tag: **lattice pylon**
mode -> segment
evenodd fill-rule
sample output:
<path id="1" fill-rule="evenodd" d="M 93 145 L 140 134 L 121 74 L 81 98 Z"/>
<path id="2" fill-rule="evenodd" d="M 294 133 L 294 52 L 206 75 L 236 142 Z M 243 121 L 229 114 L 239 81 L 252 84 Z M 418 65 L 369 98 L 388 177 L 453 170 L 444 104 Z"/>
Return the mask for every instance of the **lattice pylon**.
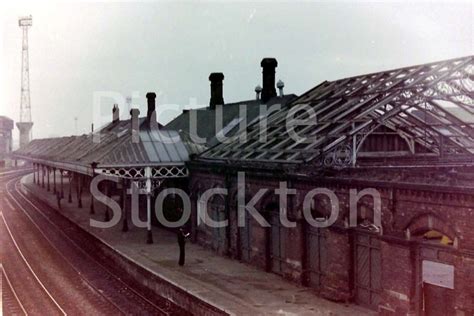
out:
<path id="1" fill-rule="evenodd" d="M 22 42 L 22 62 L 21 85 L 20 119 L 16 124 L 20 132 L 20 148 L 28 144 L 31 138 L 31 131 L 33 124 L 31 114 L 30 92 L 29 79 L 29 63 L 28 40 L 28 30 L 32 25 L 32 19 L 31 15 L 26 17 L 21 17 L 19 20 L 19 27 L 22 28 L 23 35 Z"/>

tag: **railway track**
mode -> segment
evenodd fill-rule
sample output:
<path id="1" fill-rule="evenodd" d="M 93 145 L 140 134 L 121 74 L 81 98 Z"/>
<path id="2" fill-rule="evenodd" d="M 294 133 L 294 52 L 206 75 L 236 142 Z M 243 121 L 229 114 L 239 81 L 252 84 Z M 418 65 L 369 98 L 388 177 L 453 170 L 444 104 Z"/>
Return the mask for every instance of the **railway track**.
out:
<path id="1" fill-rule="evenodd" d="M 18 169 L 20 170 L 15 170 L 0 172 L 0 185 L 9 181 L 10 180 L 19 176 L 23 176 L 31 172 L 34 169 Z"/>
<path id="2" fill-rule="evenodd" d="M 30 274 L 34 279 L 45 295 L 52 304 L 51 304 L 56 311 L 63 315 L 67 315 L 65 311 L 52 295 L 45 285 L 38 276 L 34 269 L 32 267 L 30 263 L 25 256 L 19 245 L 19 244 L 13 235 L 12 231 L 5 218 L 2 212 L 0 216 L 5 227 L 5 229 L 13 244 L 15 249 L 22 261 L 22 262 L 27 269 Z M 9 284 L 19 305 L 24 306 L 21 304 L 17 294 L 13 289 L 13 286 L 9 280 Z M 4 269 L 2 265 L 2 271 L 6 276 L 6 274 Z"/>
<path id="3" fill-rule="evenodd" d="M 54 315 L 66 315 L 64 310 L 53 297 L 30 264 L 13 235 L 12 231 L 4 216 L 4 212 L 6 205 L 13 210 L 13 206 L 8 200 L 4 199 L 5 205 L 0 211 L 0 223 L 2 234 L 2 252 L 3 262 L 1 269 L 3 285 L 3 312 L 7 315 L 28 315 L 30 312 L 34 314 L 45 312 Z M 6 193 L 6 183 L 12 179 L 28 174 L 32 170 L 23 169 L 0 172 L 0 194 Z M 28 291 L 29 301 L 22 300 L 21 297 Z"/>
<path id="4" fill-rule="evenodd" d="M 28 315 L 25 308 L 19 298 L 10 280 L 10 278 L 7 274 L 2 264 L 0 267 L 2 277 L 0 282 L 2 287 L 2 304 L 3 304 L 2 308 L 3 314 L 8 315 Z"/>
<path id="5" fill-rule="evenodd" d="M 20 177 L 16 176 L 6 182 L 6 192 L 10 203 L 18 209 L 48 242 L 67 264 L 75 270 L 76 274 L 80 276 L 84 282 L 114 308 L 113 314 L 139 314 L 158 315 L 189 314 L 166 299 L 158 297 L 148 297 L 135 290 L 128 280 L 124 280 L 124 275 L 106 266 L 102 259 L 90 254 L 96 253 L 91 249 L 83 249 L 87 241 L 80 240 L 79 234 L 74 234 L 75 227 L 69 222 L 41 202 L 37 201 L 32 202 L 29 197 L 19 189 L 19 181 Z"/>
<path id="6" fill-rule="evenodd" d="M 16 169 L 11 169 L 5 170 L 0 172 L 0 178 L 7 176 L 15 176 L 19 174 L 27 174 L 33 171 L 33 169 L 31 168 L 20 168 Z"/>

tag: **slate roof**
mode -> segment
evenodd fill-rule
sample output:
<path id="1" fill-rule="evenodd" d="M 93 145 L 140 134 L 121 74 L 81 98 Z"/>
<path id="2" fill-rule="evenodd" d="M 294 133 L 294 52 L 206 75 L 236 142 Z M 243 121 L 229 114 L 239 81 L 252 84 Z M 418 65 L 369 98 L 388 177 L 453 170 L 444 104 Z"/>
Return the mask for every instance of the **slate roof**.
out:
<path id="1" fill-rule="evenodd" d="M 350 151 L 357 150 L 353 142 L 360 144 L 364 136 L 369 134 L 381 126 L 385 126 L 411 140 L 418 146 L 422 146 L 436 156 L 467 156 L 472 162 L 474 150 L 474 56 L 460 58 L 346 78 L 334 81 L 325 81 L 294 100 L 280 111 L 269 116 L 266 130 L 261 132 L 258 122 L 247 127 L 247 140 L 243 142 L 237 141 L 216 145 L 200 155 L 201 159 L 212 160 L 270 162 L 295 164 L 312 162 L 316 165 L 343 165 L 352 159 L 346 155 Z M 292 138 L 286 129 L 285 123 L 289 111 L 294 111 L 296 119 L 313 119 L 315 124 L 298 127 L 298 134 L 307 141 L 298 141 Z M 267 140 L 262 142 L 259 135 L 266 131 Z M 302 109 L 308 106 L 313 110 L 311 115 Z"/>
<path id="2" fill-rule="evenodd" d="M 194 141 L 190 131 L 190 125 L 191 113 L 193 110 L 196 114 L 196 133 L 198 137 L 205 138 L 205 143 L 200 144 L 195 141 L 196 145 L 203 147 L 211 147 L 219 142 L 216 138 L 216 116 L 217 110 L 207 107 L 205 108 L 190 110 L 184 110 L 182 114 L 177 117 L 167 124 L 166 128 L 179 131 L 187 136 L 190 141 Z M 251 122 L 260 115 L 260 110 L 261 100 L 252 99 L 233 103 L 227 103 L 222 106 L 222 127 L 217 132 L 224 130 L 226 136 L 231 136 L 235 134 L 238 129 L 238 125 L 241 118 L 239 111 L 240 105 L 246 105 L 246 110 L 247 124 Z M 278 104 L 283 106 L 292 100 L 296 99 L 296 95 L 289 94 L 282 97 L 274 97 L 266 102 L 267 107 Z"/>

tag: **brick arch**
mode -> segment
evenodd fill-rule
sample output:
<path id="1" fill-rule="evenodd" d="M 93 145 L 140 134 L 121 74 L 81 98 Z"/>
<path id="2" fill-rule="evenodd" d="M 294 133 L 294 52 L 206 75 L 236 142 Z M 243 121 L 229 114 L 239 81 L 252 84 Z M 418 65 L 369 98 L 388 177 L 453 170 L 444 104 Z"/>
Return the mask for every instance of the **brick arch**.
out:
<path id="1" fill-rule="evenodd" d="M 297 202 L 295 205 L 295 210 L 301 214 L 303 214 L 304 199 L 306 196 L 310 191 L 311 190 L 305 190 L 301 195 L 297 197 Z M 324 211 L 326 211 L 327 210 L 322 211 L 319 207 L 321 205 L 317 204 L 316 204 L 314 209 L 312 209 L 312 213 L 315 215 L 320 216 L 329 216 L 330 214 Z M 348 215 L 343 206 L 339 200 L 339 215 L 338 220 Z M 315 198 L 320 199 L 322 195 L 316 195 L 313 199 Z M 340 198 L 337 193 L 336 195 L 339 198 Z M 361 201 L 358 202 L 361 203 Z"/>
<path id="2" fill-rule="evenodd" d="M 404 230 L 409 229 L 411 234 L 414 235 L 426 232 L 432 230 L 437 231 L 447 236 L 452 240 L 458 237 L 454 228 L 450 225 L 449 221 L 438 216 L 432 213 L 425 213 L 414 217 L 404 228 Z"/>
<path id="3" fill-rule="evenodd" d="M 374 210 L 374 206 L 371 204 L 363 201 L 359 201 L 357 207 L 357 222 L 359 223 L 364 220 L 368 220 L 369 222 L 373 223 L 374 219 L 374 215 L 375 211 Z M 383 225 L 383 219 L 382 221 L 382 227 Z"/>

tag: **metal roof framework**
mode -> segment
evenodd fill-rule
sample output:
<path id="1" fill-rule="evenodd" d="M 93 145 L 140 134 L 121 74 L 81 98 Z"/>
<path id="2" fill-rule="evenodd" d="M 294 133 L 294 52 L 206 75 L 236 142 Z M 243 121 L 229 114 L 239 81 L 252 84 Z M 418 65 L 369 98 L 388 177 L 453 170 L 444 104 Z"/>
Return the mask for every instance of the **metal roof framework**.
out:
<path id="1" fill-rule="evenodd" d="M 474 55 L 460 58 L 353 77 L 330 82 L 326 81 L 301 96 L 280 111 L 265 118 L 265 122 L 260 121 L 248 126 L 246 140 L 217 145 L 200 155 L 205 159 L 233 160 L 263 162 L 298 163 L 312 162 L 320 166 L 354 166 L 357 161 L 357 156 L 364 140 L 380 126 L 385 126 L 395 132 L 408 142 L 412 157 L 429 155 L 441 157 L 467 158 L 472 160 L 474 152 Z M 301 125 L 294 128 L 300 139 L 292 138 L 286 126 L 296 120 L 314 120 L 314 124 Z M 428 153 L 419 153 L 415 151 L 416 146 L 422 146 Z"/>

